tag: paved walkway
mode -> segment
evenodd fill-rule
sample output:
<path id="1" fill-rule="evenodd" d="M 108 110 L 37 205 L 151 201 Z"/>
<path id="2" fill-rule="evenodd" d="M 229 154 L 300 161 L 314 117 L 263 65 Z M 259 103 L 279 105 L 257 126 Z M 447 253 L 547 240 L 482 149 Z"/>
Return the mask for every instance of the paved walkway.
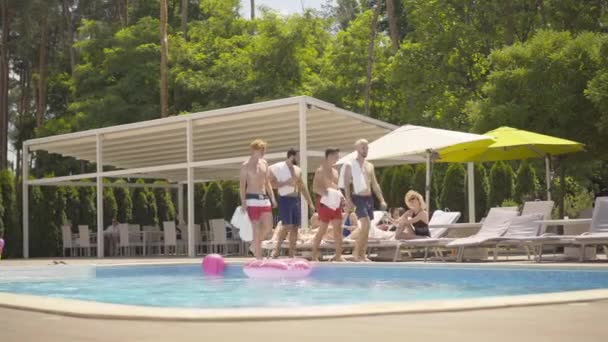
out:
<path id="1" fill-rule="evenodd" d="M 98 320 L 74 318 L 4 309 L 0 309 L 0 341 L 7 342 L 42 341 L 104 341 L 175 341 L 179 342 L 196 341 L 349 341 L 381 341 L 481 341 L 485 342 L 542 341 L 583 341 L 588 342 L 605 341 L 608 330 L 606 315 L 608 311 L 608 300 L 603 302 L 464 312 L 385 316 L 299 321 L 232 323 L 189 323 Z"/>

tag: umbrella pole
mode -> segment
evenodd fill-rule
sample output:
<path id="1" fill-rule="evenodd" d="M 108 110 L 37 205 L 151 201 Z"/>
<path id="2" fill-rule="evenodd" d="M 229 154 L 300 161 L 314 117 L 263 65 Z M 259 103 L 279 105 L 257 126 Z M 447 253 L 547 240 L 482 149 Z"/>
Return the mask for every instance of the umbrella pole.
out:
<path id="1" fill-rule="evenodd" d="M 469 222 L 473 223 L 476 221 L 475 206 L 475 193 L 474 170 L 474 162 L 467 162 L 467 168 L 468 202 L 468 206 Z"/>
<path id="2" fill-rule="evenodd" d="M 427 210 L 431 210 L 430 202 L 431 180 L 431 152 L 427 151 L 426 170 L 426 174 L 425 195 L 425 201 L 427 205 Z"/>
<path id="3" fill-rule="evenodd" d="M 546 178 L 546 182 L 547 200 L 550 201 L 551 199 L 551 168 L 550 155 L 546 155 L 545 158 L 545 166 Z"/>

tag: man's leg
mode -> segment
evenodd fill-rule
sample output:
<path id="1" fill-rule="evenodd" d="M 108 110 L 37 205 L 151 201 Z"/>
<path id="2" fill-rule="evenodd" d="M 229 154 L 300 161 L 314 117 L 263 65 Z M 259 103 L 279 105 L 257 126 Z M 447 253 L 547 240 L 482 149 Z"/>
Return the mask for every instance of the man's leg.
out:
<path id="1" fill-rule="evenodd" d="M 262 250 L 261 246 L 261 242 L 263 239 L 264 234 L 263 233 L 260 221 L 252 221 L 253 239 L 253 249 L 254 257 L 259 260 L 262 260 L 263 258 Z"/>
<path id="2" fill-rule="evenodd" d="M 319 254 L 318 249 L 323 236 L 326 234 L 328 226 L 328 222 L 325 222 L 321 221 L 320 224 L 318 231 L 313 240 L 312 256 L 312 260 L 315 261 L 319 261 Z"/>
<path id="3" fill-rule="evenodd" d="M 280 256 L 281 246 L 287 235 L 291 230 L 289 230 L 293 227 L 290 225 L 282 225 L 281 230 L 280 230 L 278 235 L 276 247 L 272 255 L 273 258 Z"/>
<path id="4" fill-rule="evenodd" d="M 295 255 L 296 247 L 298 235 L 298 227 L 296 226 L 291 226 L 291 229 L 289 229 L 289 257 L 294 259 Z"/>
<path id="5" fill-rule="evenodd" d="M 369 235 L 370 223 L 369 217 L 361 217 L 359 220 L 361 230 L 357 240 L 357 245 L 356 247 L 357 251 L 357 255 L 355 255 L 355 261 L 366 261 L 367 248 L 367 244 Z"/>
<path id="6" fill-rule="evenodd" d="M 340 219 L 338 220 L 333 220 L 332 223 L 335 246 L 335 253 L 334 260 L 332 261 L 341 262 L 345 261 L 345 260 L 342 255 L 342 246 L 343 242 L 342 229 L 342 220 Z"/>

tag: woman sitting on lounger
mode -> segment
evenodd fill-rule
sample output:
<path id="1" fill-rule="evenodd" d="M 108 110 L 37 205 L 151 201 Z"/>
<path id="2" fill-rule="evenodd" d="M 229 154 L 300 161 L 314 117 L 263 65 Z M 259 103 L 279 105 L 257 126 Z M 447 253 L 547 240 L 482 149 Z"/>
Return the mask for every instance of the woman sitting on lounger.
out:
<path id="1" fill-rule="evenodd" d="M 404 199 L 408 209 L 400 218 L 395 221 L 397 228 L 395 236 L 396 239 L 416 239 L 429 237 L 430 233 L 428 225 L 429 219 L 428 213 L 426 210 L 426 205 L 422 196 L 417 192 L 412 190 L 407 192 Z"/>

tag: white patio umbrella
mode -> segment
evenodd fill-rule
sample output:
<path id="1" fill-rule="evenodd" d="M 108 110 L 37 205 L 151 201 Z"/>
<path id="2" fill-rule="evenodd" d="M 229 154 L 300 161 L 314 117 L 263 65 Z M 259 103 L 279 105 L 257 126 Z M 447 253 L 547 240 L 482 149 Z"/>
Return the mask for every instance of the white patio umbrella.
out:
<path id="1" fill-rule="evenodd" d="M 405 125 L 389 133 L 370 143 L 367 159 L 378 166 L 388 166 L 426 162 L 426 175 L 425 198 L 428 206 L 430 199 L 431 163 L 434 158 L 439 158 L 470 149 L 484 147 L 494 142 L 489 136 L 411 125 Z M 356 158 L 356 151 L 341 158 L 336 164 L 341 165 Z"/>

